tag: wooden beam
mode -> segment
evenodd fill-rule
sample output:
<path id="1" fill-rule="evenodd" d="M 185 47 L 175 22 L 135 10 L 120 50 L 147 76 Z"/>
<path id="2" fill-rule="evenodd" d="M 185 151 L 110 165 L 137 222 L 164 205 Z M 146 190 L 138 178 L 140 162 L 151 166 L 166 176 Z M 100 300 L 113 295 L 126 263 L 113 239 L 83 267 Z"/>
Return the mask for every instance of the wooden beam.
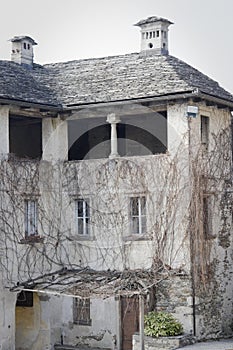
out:
<path id="1" fill-rule="evenodd" d="M 53 117 L 53 118 L 57 117 L 57 115 L 58 113 L 54 111 L 42 110 L 39 108 L 33 108 L 14 106 L 10 106 L 10 114 L 13 115 L 28 117 L 44 118 Z"/>

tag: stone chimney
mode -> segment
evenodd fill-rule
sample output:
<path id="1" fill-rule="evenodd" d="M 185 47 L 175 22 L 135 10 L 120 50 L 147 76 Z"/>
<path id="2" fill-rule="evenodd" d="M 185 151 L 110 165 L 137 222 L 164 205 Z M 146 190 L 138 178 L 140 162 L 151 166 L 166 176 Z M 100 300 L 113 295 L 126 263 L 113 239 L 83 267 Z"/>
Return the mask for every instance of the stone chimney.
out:
<path id="1" fill-rule="evenodd" d="M 28 66 L 29 67 L 33 67 L 33 56 L 34 58 L 33 50 L 33 46 L 38 44 L 30 37 L 28 36 L 16 36 L 11 39 L 12 45 L 11 60 L 19 64 Z"/>
<path id="2" fill-rule="evenodd" d="M 135 24 L 135 26 L 139 26 L 141 29 L 141 52 L 144 54 L 148 54 L 148 53 L 160 55 L 168 55 L 169 52 L 168 47 L 168 29 L 169 25 L 174 24 L 166 19 L 154 16 L 146 19 L 142 20 Z"/>

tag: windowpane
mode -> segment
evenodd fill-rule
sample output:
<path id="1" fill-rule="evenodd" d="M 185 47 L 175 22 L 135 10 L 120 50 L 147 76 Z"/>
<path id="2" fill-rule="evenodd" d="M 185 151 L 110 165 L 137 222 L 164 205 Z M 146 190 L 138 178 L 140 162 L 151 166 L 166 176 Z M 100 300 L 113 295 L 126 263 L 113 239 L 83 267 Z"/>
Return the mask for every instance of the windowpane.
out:
<path id="1" fill-rule="evenodd" d="M 89 233 L 89 228 L 90 214 L 89 201 L 87 198 L 86 200 L 82 199 L 78 199 L 76 202 L 76 214 L 77 222 L 78 234 L 81 235 L 88 235 Z"/>
<path id="2" fill-rule="evenodd" d="M 131 214 L 134 215 L 138 215 L 138 199 L 136 196 L 135 198 L 131 198 Z"/>
<path id="3" fill-rule="evenodd" d="M 26 201 L 25 202 L 25 231 L 27 236 L 29 235 L 33 235 L 37 234 L 37 202 L 35 201 L 28 200 Z"/>
<path id="4" fill-rule="evenodd" d="M 130 198 L 130 212 L 131 234 L 142 234 L 146 232 L 146 198 L 144 197 L 134 197 Z"/>
<path id="5" fill-rule="evenodd" d="M 138 198 L 140 199 L 141 211 L 141 215 L 146 215 L 146 202 L 145 197 L 140 197 L 142 198 Z"/>
<path id="6" fill-rule="evenodd" d="M 84 234 L 84 229 L 83 220 L 84 219 L 80 218 L 78 220 L 78 233 L 80 234 Z"/>
<path id="7" fill-rule="evenodd" d="M 139 232 L 139 218 L 137 217 L 132 217 L 131 222 L 131 226 L 132 224 L 131 229 L 131 233 L 136 234 L 140 233 Z"/>
<path id="8" fill-rule="evenodd" d="M 82 200 L 78 200 L 78 217 L 82 217 L 83 215 L 83 207 L 84 201 Z"/>
<path id="9" fill-rule="evenodd" d="M 74 298 L 73 306 L 74 308 L 74 322 L 81 325 L 91 325 L 90 310 L 90 299 L 88 298 L 84 299 Z"/>

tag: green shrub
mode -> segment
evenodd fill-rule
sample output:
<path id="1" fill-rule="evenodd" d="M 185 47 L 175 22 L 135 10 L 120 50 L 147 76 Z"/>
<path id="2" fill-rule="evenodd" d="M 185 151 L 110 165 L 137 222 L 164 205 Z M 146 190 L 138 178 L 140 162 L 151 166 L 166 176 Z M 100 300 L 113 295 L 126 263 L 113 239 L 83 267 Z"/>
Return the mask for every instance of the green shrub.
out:
<path id="1" fill-rule="evenodd" d="M 144 319 L 145 323 L 145 334 L 149 336 L 155 337 L 164 336 L 172 336 L 179 335 L 183 333 L 183 327 L 181 323 L 174 318 L 171 314 L 164 312 L 158 312 L 152 311 L 147 314 Z"/>

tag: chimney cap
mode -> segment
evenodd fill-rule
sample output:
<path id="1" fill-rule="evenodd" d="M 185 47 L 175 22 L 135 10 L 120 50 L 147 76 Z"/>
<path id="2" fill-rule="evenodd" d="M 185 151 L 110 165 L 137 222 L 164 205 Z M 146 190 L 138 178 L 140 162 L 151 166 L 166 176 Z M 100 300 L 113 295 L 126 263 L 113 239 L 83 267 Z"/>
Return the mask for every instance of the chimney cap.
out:
<path id="1" fill-rule="evenodd" d="M 133 25 L 138 26 L 139 26 L 139 27 L 145 24 L 153 23 L 158 22 L 162 22 L 166 23 L 170 25 L 171 24 L 175 24 L 167 19 L 160 17 L 155 16 L 151 16 L 151 17 L 146 18 L 148 19 L 141 20 L 137 23 Z"/>
<path id="2" fill-rule="evenodd" d="M 27 36 L 15 36 L 11 39 L 9 40 L 12 42 L 20 42 L 24 40 L 26 40 L 30 41 L 32 45 L 37 45 L 37 44 L 31 37 Z"/>

